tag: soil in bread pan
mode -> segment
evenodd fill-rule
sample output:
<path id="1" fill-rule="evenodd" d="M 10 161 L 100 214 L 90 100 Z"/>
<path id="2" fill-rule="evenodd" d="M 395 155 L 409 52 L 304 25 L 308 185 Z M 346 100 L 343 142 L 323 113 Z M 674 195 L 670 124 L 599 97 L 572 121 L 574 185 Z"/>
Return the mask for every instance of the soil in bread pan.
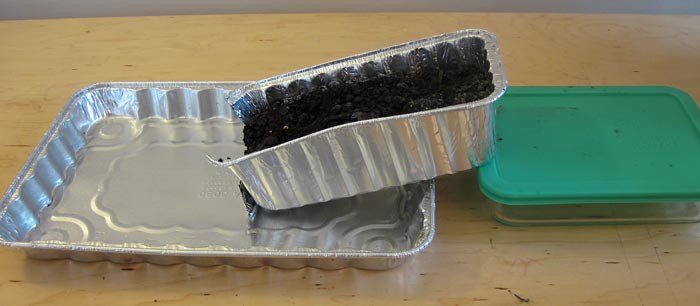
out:
<path id="1" fill-rule="evenodd" d="M 477 67 L 473 65 L 461 67 L 457 71 L 424 69 L 422 73 L 410 75 L 393 74 L 377 76 L 366 80 L 348 81 L 342 83 L 336 80 L 323 83 L 322 78 L 317 77 L 312 81 L 321 83 L 313 91 L 296 90 L 302 93 L 288 94 L 285 88 L 271 86 L 266 92 L 268 105 L 258 109 L 249 117 L 244 127 L 244 142 L 247 148 L 246 155 L 258 151 L 331 127 L 351 122 L 435 109 L 457 104 L 472 102 L 486 97 L 493 92 L 492 74 L 488 71 L 488 67 Z M 293 90 L 295 86 L 289 86 L 289 91 Z"/>
<path id="2" fill-rule="evenodd" d="M 244 154 L 249 154 L 331 127 L 351 122 L 429 110 L 480 100 L 491 94 L 494 90 L 493 79 L 484 50 L 475 62 L 482 64 L 461 65 L 453 61 L 447 61 L 441 65 L 426 65 L 416 73 L 403 73 L 379 74 L 362 80 L 337 78 L 333 80 L 326 75 L 319 75 L 312 79 L 312 90 L 293 82 L 287 88 L 280 86 L 269 87 L 266 91 L 267 105 L 257 109 L 246 121 L 244 128 L 244 143 L 247 148 Z M 255 201 L 241 182 L 240 188 L 250 214 L 254 214 Z"/>

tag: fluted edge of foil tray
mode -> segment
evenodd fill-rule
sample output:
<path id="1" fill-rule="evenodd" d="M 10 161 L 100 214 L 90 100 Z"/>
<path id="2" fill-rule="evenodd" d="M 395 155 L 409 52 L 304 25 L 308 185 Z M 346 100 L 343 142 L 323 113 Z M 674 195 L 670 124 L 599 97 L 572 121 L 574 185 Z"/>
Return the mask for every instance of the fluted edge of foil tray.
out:
<path id="1" fill-rule="evenodd" d="M 56 241 L 26 241 L 28 234 L 40 221 L 42 214 L 61 196 L 66 183 L 70 182 L 79 163 L 82 148 L 85 144 L 84 133 L 91 126 L 88 122 L 114 115 L 138 118 L 157 117 L 169 119 L 188 117 L 233 117 L 231 110 L 222 100 L 231 90 L 249 82 L 112 82 L 92 85 L 84 88 L 74 94 L 60 112 L 10 186 L 0 202 L 0 246 L 23 249 L 29 257 L 40 259 L 69 259 L 86 262 L 107 260 L 118 263 L 146 262 L 163 265 L 187 263 L 200 266 L 228 265 L 245 268 L 270 265 L 279 268 L 294 269 L 308 266 L 323 269 L 339 269 L 349 267 L 373 270 L 386 270 L 400 265 L 429 245 L 435 235 L 435 181 L 425 182 L 426 196 L 420 204 L 424 217 L 421 231 L 414 245 L 409 249 L 395 252 L 379 253 L 356 251 L 351 250 L 332 252 L 317 250 L 279 251 L 264 249 L 233 251 L 219 250 L 168 248 L 118 247 L 105 245 Z M 159 97 L 143 109 L 136 108 L 138 92 L 150 98 Z M 221 104 L 213 105 L 199 100 L 201 94 L 210 99 L 215 95 L 221 97 Z M 101 102 L 109 90 L 121 90 L 117 95 L 123 94 L 126 99 L 105 99 Z M 66 159 L 50 158 L 57 155 L 71 157 Z M 154 96 L 149 95 L 154 91 L 159 92 Z"/>
<path id="2" fill-rule="evenodd" d="M 464 62 L 469 60 L 469 52 L 486 49 L 489 70 L 493 75 L 494 91 L 484 99 L 438 109 L 350 123 L 329 128 L 222 164 L 211 158 L 213 163 L 230 168 L 246 186 L 248 190 L 259 205 L 268 209 L 284 209 L 322 202 L 420 181 L 473 168 L 491 159 L 495 128 L 493 102 L 503 95 L 507 86 L 501 55 L 495 36 L 486 30 L 469 29 L 435 36 L 350 57 L 277 76 L 253 83 L 233 92 L 227 99 L 235 114 L 244 121 L 255 108 L 267 104 L 265 90 L 274 86 L 292 92 L 303 86 L 313 86 L 312 79 L 323 74 L 332 78 L 364 77 L 371 70 L 389 73 L 393 69 L 411 69 L 416 66 L 410 51 L 424 49 L 437 58 L 437 50 L 457 50 L 457 55 Z"/>

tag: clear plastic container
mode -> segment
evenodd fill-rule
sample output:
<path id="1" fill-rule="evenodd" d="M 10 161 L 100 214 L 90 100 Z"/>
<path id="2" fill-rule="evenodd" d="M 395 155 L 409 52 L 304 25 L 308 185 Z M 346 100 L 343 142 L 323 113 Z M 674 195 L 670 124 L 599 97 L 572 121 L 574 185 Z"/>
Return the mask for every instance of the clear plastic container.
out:
<path id="1" fill-rule="evenodd" d="M 700 110 L 690 96 L 680 90 L 668 87 L 510 87 L 506 95 L 497 102 L 496 154 L 493 160 L 479 169 L 479 182 L 482 192 L 491 200 L 489 204 L 496 219 L 509 225 L 660 223 L 700 222 Z"/>

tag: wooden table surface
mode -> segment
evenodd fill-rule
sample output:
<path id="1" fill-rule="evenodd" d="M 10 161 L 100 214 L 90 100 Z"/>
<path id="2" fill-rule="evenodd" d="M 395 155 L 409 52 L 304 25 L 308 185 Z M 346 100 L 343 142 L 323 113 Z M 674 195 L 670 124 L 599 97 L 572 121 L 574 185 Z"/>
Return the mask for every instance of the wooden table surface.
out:
<path id="1" fill-rule="evenodd" d="M 495 33 L 499 40 L 510 85 L 671 85 L 686 91 L 700 101 L 700 16 L 580 15 L 542 14 L 330 14 L 326 15 L 235 15 L 8 21 L 0 21 L 0 188 L 6 189 L 70 95 L 88 84 L 105 81 L 200 80 L 254 80 L 329 60 L 435 34 L 466 28 L 486 28 Z M 431 246 L 405 265 L 385 272 L 355 270 L 325 271 L 315 269 L 283 270 L 273 268 L 241 269 L 226 266 L 202 268 L 188 265 L 162 266 L 147 264 L 78 263 L 66 260 L 44 261 L 28 259 L 18 250 L 0 247 L 0 305 L 64 303 L 94 305 L 122 304 L 293 305 L 372 304 L 419 305 L 511 305 L 521 303 L 516 294 L 534 305 L 608 304 L 615 305 L 697 305 L 700 294 L 700 225 L 661 225 L 513 228 L 495 223 L 479 208 L 484 197 L 477 192 L 474 172 L 439 179 L 438 185 L 437 234 Z"/>

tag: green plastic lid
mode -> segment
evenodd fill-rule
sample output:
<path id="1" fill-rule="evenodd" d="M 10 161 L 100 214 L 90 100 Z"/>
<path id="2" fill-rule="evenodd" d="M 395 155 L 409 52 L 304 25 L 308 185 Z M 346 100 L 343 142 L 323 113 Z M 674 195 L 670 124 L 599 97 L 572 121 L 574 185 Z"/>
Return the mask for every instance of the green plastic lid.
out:
<path id="1" fill-rule="evenodd" d="M 479 169 L 479 181 L 482 191 L 494 201 L 509 205 L 610 203 L 677 201 L 700 201 L 700 110 L 690 96 L 678 89 L 667 87 L 510 87 L 507 92 L 496 104 L 496 153 L 494 159 Z"/>

